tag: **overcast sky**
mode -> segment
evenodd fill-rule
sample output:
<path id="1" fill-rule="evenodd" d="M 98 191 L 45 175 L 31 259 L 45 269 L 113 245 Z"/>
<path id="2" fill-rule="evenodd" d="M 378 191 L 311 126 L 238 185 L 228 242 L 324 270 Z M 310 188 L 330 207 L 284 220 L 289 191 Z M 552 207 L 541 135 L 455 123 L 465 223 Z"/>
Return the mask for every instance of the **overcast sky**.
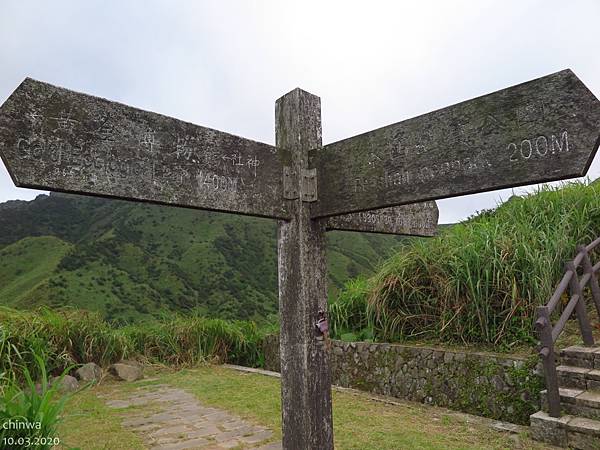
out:
<path id="1" fill-rule="evenodd" d="M 297 86 L 321 97 L 324 144 L 357 134 L 570 67 L 598 98 L 600 93 L 600 0 L 398 1 L 383 2 L 321 1 L 60 1 L 0 0 L 0 102 L 4 101 L 26 76 L 268 143 L 274 144 L 274 100 Z M 511 196 L 510 189 L 439 201 L 440 223 L 455 222 Z M 15 188 L 0 161 L 0 201 L 34 198 L 40 192 Z M 600 163 L 597 156 L 588 174 L 591 179 L 600 176 Z"/>

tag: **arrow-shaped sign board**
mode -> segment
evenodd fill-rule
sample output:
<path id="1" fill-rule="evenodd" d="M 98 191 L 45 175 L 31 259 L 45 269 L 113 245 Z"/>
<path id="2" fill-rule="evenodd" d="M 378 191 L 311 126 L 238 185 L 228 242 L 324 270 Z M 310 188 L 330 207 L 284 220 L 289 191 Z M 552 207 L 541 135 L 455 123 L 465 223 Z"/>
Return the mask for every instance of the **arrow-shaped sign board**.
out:
<path id="1" fill-rule="evenodd" d="M 103 99 L 75 92 L 27 78 L 0 108 L 0 153 L 16 186 L 149 201 L 174 205 L 277 218 L 289 218 L 284 209 L 282 181 L 282 165 L 275 147 Z"/>
<path id="2" fill-rule="evenodd" d="M 326 228 L 332 230 L 354 231 L 419 236 L 432 236 L 436 234 L 439 212 L 435 201 L 425 202 L 380 209 L 380 210 L 361 212 L 329 217 L 326 221 Z"/>
<path id="3" fill-rule="evenodd" d="M 319 203 L 312 209 L 314 218 L 462 195 L 496 189 L 583 176 L 586 172 L 598 148 L 600 131 L 600 102 L 569 69 L 560 72 L 328 145 L 311 153 L 310 166 L 316 168 L 319 185 Z"/>

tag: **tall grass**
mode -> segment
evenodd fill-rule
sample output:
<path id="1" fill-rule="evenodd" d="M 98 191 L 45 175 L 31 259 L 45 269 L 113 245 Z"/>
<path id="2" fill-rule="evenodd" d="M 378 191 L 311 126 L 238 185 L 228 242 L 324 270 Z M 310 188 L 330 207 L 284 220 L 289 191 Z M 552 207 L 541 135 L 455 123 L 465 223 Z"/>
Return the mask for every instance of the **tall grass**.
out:
<path id="1" fill-rule="evenodd" d="M 416 240 L 389 259 L 371 279 L 350 283 L 331 306 L 333 329 L 355 326 L 371 328 L 377 339 L 387 341 L 421 338 L 463 343 L 483 343 L 510 347 L 514 345 L 534 342 L 533 323 L 536 306 L 547 302 L 562 273 L 564 261 L 572 259 L 578 244 L 586 244 L 600 235 L 600 197 L 598 184 L 576 183 L 563 184 L 560 188 L 544 187 L 526 197 L 514 197 L 493 211 L 488 211 L 445 230 L 438 237 L 427 240 Z M 345 309 L 349 314 L 337 314 Z"/>
<path id="2" fill-rule="evenodd" d="M 338 296 L 337 301 L 330 303 L 329 308 L 329 317 L 331 324 L 331 330 L 332 336 L 341 339 L 351 341 L 372 339 L 374 327 L 372 306 L 367 301 L 368 291 L 368 283 L 366 279 L 362 277 L 358 277 L 345 283 L 344 288 Z"/>
<path id="3" fill-rule="evenodd" d="M 78 310 L 53 311 L 44 308 L 36 311 L 17 311 L 3 306 L 0 310 L 0 372 L 22 374 L 22 367 L 27 368 L 35 380 L 40 374 L 34 355 L 44 355 L 44 364 L 50 373 L 58 374 L 70 365 L 94 361 L 101 365 L 105 365 L 130 355 L 134 349 L 121 330 L 113 328 L 94 313 Z"/>
<path id="4" fill-rule="evenodd" d="M 178 316 L 174 316 L 154 323 L 150 323 L 144 326 L 134 325 L 126 327 L 122 331 L 131 343 L 136 353 L 145 357 L 150 360 L 176 366 L 187 365 L 194 365 L 209 359 L 216 359 L 220 361 L 228 361 L 244 365 L 256 365 L 262 363 L 260 347 L 261 336 L 254 322 L 234 321 L 196 317 L 189 318 Z"/>
<path id="5" fill-rule="evenodd" d="M 0 310 L 0 374 L 10 374 L 24 382 L 24 367 L 35 380 L 41 375 L 34 354 L 44 354 L 44 365 L 50 373 L 58 374 L 71 365 L 92 362 L 105 366 L 125 358 L 141 358 L 153 363 L 159 363 L 176 366 L 191 366 L 203 361 L 212 360 L 255 366 L 262 364 L 263 358 L 260 345 L 263 334 L 253 322 L 229 321 L 175 315 L 153 322 L 117 327 L 106 322 L 96 313 L 71 309 L 60 311 L 45 309 L 34 311 L 17 311 L 3 306 Z"/>

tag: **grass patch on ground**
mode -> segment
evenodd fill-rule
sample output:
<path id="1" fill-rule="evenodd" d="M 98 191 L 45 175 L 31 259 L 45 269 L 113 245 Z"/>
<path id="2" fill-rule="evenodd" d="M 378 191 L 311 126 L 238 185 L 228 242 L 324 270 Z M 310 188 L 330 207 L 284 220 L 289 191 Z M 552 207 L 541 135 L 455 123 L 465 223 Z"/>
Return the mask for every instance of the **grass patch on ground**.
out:
<path id="1" fill-rule="evenodd" d="M 171 384 L 195 394 L 203 404 L 222 408 L 233 412 L 248 420 L 265 425 L 272 429 L 277 438 L 281 439 L 281 418 L 280 385 L 278 379 L 231 370 L 216 366 L 207 366 L 202 368 L 184 370 L 161 377 L 161 382 Z"/>
<path id="2" fill-rule="evenodd" d="M 61 443 L 58 449 L 69 449 L 73 448 L 103 450 L 123 449 L 134 450 L 147 448 L 138 435 L 122 427 L 121 422 L 121 417 L 105 405 L 104 399 L 98 396 L 110 395 L 114 389 L 113 385 L 106 384 L 84 390 L 76 394 L 66 404 L 63 416 L 63 421 L 59 424 L 58 433 Z"/>
<path id="3" fill-rule="evenodd" d="M 337 391 L 333 393 L 335 448 L 352 450 L 419 449 L 501 449 L 511 448 L 542 449 L 549 447 L 531 440 L 525 435 L 518 437 L 519 444 L 507 434 L 493 431 L 489 427 L 490 421 L 440 408 L 415 403 L 398 401 L 398 406 L 370 400 L 368 394 L 356 394 Z M 156 383 L 166 383 L 194 393 L 201 403 L 230 411 L 252 422 L 266 426 L 274 431 L 274 438 L 281 439 L 280 379 L 254 374 L 249 374 L 217 366 L 207 366 L 198 368 L 158 374 Z"/>

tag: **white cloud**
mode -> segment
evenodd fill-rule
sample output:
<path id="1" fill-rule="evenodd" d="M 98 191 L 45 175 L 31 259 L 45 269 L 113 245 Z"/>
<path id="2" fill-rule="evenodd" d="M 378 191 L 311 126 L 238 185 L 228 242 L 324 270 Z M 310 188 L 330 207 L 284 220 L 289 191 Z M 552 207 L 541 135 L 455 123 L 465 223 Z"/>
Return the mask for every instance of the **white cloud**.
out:
<path id="1" fill-rule="evenodd" d="M 4 0 L 0 5 L 0 101 L 6 99 L 25 75 L 273 144 L 273 101 L 297 85 L 322 97 L 324 142 L 328 143 L 569 67 L 600 97 L 600 61 L 596 56 L 600 48 L 596 30 L 600 14 L 600 2 L 590 1 L 421 1 L 417 2 L 291 1 L 67 1 L 60 2 Z M 440 201 L 441 222 L 456 221 L 511 195 L 510 190 Z M 6 172 L 0 169 L 0 201 L 12 198 L 31 198 L 36 194 L 14 189 Z M 600 164 L 595 162 L 590 172 L 592 179 L 600 175 Z"/>

